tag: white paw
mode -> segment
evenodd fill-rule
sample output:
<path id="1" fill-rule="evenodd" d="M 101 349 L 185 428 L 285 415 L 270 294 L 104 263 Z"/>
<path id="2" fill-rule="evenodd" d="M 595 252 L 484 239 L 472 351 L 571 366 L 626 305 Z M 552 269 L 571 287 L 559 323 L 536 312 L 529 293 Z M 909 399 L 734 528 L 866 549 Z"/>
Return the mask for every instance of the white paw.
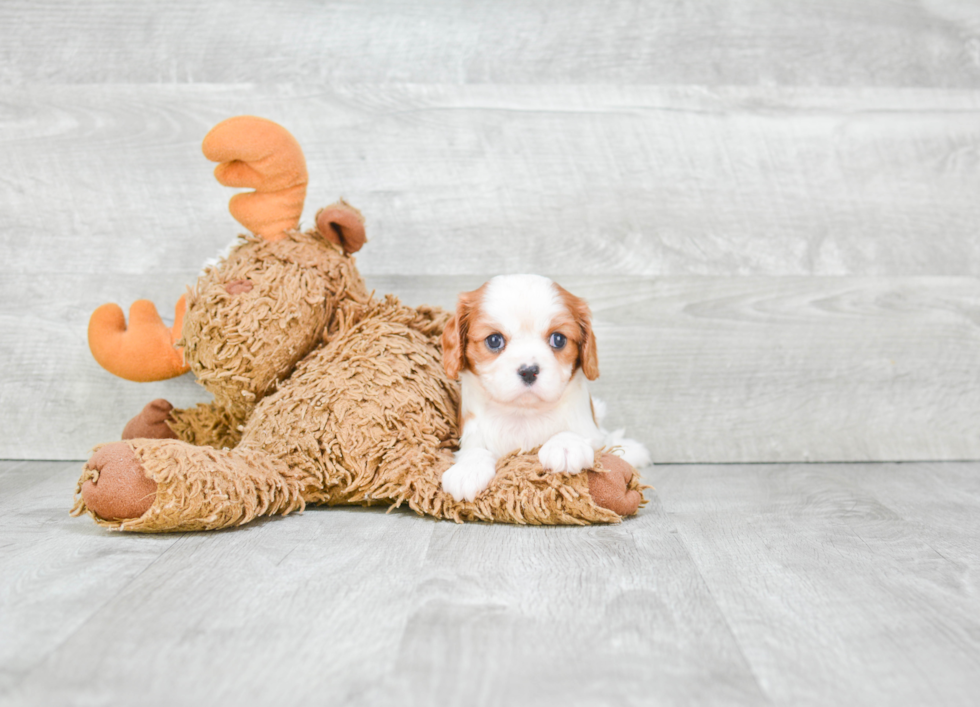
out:
<path id="1" fill-rule="evenodd" d="M 578 473 L 584 469 L 592 468 L 594 464 L 594 449 L 585 438 L 572 432 L 562 432 L 551 437 L 539 450 L 539 460 L 545 469 L 558 473 Z"/>
<path id="2" fill-rule="evenodd" d="M 492 453 L 487 450 L 477 449 L 457 453 L 457 462 L 443 473 L 442 480 L 442 488 L 457 501 L 472 501 L 491 483 L 496 471 L 496 461 Z"/>
<path id="3" fill-rule="evenodd" d="M 608 435 L 606 441 L 607 445 L 618 447 L 612 451 L 630 464 L 636 469 L 640 469 L 645 467 L 651 465 L 652 461 L 648 450 L 641 442 L 633 439 L 624 437 L 624 430 L 620 429 Z"/>

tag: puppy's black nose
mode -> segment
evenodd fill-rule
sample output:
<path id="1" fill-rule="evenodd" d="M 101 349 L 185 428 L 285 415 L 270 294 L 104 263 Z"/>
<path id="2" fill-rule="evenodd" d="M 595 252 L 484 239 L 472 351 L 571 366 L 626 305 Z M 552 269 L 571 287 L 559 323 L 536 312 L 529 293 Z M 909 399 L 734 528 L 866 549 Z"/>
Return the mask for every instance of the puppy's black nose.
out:
<path id="1" fill-rule="evenodd" d="M 529 386 L 534 383 L 539 373 L 540 369 L 538 365 L 536 364 L 530 366 L 524 365 L 520 366 L 518 370 L 518 374 L 522 379 L 525 385 Z"/>

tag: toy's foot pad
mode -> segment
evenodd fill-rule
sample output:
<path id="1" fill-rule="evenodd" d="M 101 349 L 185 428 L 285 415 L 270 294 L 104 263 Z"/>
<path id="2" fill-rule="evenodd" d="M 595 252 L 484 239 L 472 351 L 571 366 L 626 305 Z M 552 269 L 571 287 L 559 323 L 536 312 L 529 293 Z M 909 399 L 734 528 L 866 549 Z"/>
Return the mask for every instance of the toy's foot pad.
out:
<path id="1" fill-rule="evenodd" d="M 621 516 L 629 516 L 636 513 L 642 500 L 641 494 L 635 490 L 629 490 L 628 485 L 635 472 L 632 466 L 616 455 L 604 454 L 601 459 L 602 465 L 609 471 L 603 472 L 588 471 L 589 491 L 595 504 L 612 511 Z"/>
<path id="2" fill-rule="evenodd" d="M 129 421 L 124 428 L 122 435 L 123 440 L 140 438 L 161 439 L 177 439 L 177 434 L 166 424 L 174 407 L 166 399 L 156 399 L 145 406 L 142 411 Z"/>
<path id="3" fill-rule="evenodd" d="M 146 476 L 143 468 L 130 447 L 123 443 L 113 443 L 100 448 L 86 464 L 86 468 L 95 470 L 99 473 L 94 480 L 87 480 L 82 484 L 81 494 L 87 508 L 104 520 L 123 520 L 139 518 L 152 506 L 156 497 L 157 483 Z"/>

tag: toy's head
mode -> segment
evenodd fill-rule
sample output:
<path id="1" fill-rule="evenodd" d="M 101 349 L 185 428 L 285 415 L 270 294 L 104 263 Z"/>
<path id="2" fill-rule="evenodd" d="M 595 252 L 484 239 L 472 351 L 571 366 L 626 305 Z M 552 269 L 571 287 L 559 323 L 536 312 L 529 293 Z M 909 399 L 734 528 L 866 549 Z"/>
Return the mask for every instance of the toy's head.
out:
<path id="1" fill-rule="evenodd" d="M 302 152 L 294 138 L 279 125 L 260 118 L 243 116 L 223 121 L 209 132 L 203 143 L 204 155 L 220 164 L 214 169 L 217 180 L 226 186 L 251 187 L 254 191 L 233 196 L 229 211 L 249 231 L 222 261 L 206 270 L 185 298 L 178 305 L 175 326 L 166 328 L 152 304 L 143 300 L 132 306 L 129 329 L 117 305 L 103 305 L 92 316 L 89 329 L 90 346 L 98 362 L 112 372 L 130 380 L 162 380 L 191 370 L 224 408 L 248 408 L 272 390 L 319 341 L 340 300 L 368 301 L 369 296 L 351 255 L 365 243 L 363 217 L 343 200 L 318 212 L 315 229 L 302 233 L 298 229 L 308 177 Z"/>
<path id="2" fill-rule="evenodd" d="M 292 372 L 294 365 L 317 345 L 340 300 L 368 301 L 369 296 L 352 257 L 316 229 L 304 233 L 293 231 L 273 242 L 257 236 L 245 236 L 226 258 L 216 266 L 207 268 L 188 295 L 181 340 L 176 343 L 184 347 L 184 357 L 200 383 L 226 408 L 250 407 Z M 321 212 L 321 222 L 326 215 L 355 216 L 357 211 L 340 203 Z"/>

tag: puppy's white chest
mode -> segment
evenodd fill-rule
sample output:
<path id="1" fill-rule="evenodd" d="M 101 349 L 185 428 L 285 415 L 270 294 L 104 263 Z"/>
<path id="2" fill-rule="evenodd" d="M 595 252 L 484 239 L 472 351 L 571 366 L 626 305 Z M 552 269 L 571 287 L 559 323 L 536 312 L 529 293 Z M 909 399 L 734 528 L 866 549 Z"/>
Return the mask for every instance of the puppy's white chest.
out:
<path id="1" fill-rule="evenodd" d="M 511 415 L 491 412 L 487 414 L 486 419 L 488 428 L 486 438 L 488 448 L 498 456 L 508 453 L 516 449 L 527 451 L 543 444 L 556 434 L 568 429 L 568 422 L 563 416 L 552 412 Z"/>

